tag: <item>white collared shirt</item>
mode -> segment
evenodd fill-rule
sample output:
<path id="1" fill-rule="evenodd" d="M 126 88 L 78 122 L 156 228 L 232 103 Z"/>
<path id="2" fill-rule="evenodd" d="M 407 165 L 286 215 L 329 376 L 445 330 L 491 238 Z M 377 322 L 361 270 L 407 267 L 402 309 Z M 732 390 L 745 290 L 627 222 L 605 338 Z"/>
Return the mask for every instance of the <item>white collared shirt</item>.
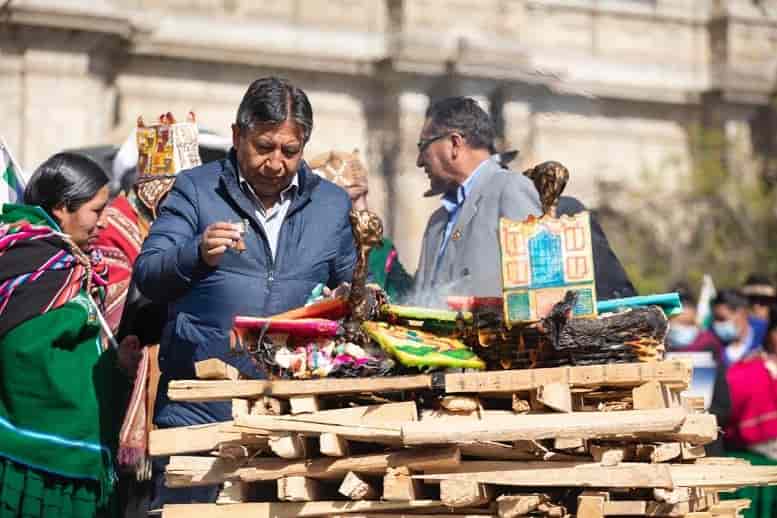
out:
<path id="1" fill-rule="evenodd" d="M 282 224 L 289 209 L 295 192 L 299 185 L 298 174 L 295 173 L 289 186 L 280 193 L 280 201 L 269 209 L 266 209 L 256 194 L 249 182 L 243 177 L 242 172 L 238 171 L 239 176 L 239 180 L 241 187 L 247 194 L 254 204 L 255 208 L 255 214 L 262 226 L 267 237 L 273 258 L 275 259 L 280 232 Z"/>

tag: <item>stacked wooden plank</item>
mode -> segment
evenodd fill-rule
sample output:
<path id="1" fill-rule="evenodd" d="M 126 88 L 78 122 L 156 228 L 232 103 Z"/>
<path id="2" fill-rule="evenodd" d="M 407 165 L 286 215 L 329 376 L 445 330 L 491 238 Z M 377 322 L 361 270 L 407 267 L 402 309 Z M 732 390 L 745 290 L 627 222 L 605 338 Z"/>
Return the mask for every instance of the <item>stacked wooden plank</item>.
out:
<path id="1" fill-rule="evenodd" d="M 736 517 L 747 501 L 720 501 L 719 492 L 742 486 L 777 484 L 777 468 L 749 465 L 739 460 L 705 457 L 704 446 L 718 437 L 716 418 L 701 411 L 698 400 L 679 397 L 691 379 L 691 367 L 683 361 L 652 362 L 473 373 L 446 373 L 385 378 L 282 381 L 198 380 L 172 382 L 168 391 L 171 399 L 196 401 L 233 400 L 233 420 L 225 423 L 153 431 L 150 446 L 152 455 L 171 456 L 166 473 L 167 485 L 177 487 L 223 484 L 218 503 L 170 505 L 163 508 L 163 517 L 276 517 L 307 516 L 390 517 L 455 516 L 459 517 L 576 516 L 586 518 L 611 516 Z M 199 369 L 213 379 L 218 366 Z"/>

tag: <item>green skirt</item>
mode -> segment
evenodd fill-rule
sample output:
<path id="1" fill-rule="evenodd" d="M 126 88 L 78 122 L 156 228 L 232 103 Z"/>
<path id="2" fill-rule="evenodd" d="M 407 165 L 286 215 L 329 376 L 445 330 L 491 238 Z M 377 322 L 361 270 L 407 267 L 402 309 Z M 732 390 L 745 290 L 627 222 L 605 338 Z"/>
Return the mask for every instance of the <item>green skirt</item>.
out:
<path id="1" fill-rule="evenodd" d="M 117 515 L 108 509 L 98 509 L 99 484 L 95 481 L 67 478 L 31 468 L 4 458 L 0 458 L 0 518 L 83 518 L 104 517 Z"/>
<path id="2" fill-rule="evenodd" d="M 744 518 L 769 518 L 773 517 L 777 518 L 777 487 L 770 486 L 764 487 L 745 487 L 731 493 L 720 493 L 722 500 L 738 499 L 742 499 L 746 498 L 751 500 L 750 507 L 742 513 Z M 748 451 L 740 450 L 738 451 L 726 451 L 726 456 L 739 458 L 747 460 L 753 465 L 777 465 L 777 462 L 767 457 L 754 452 Z"/>

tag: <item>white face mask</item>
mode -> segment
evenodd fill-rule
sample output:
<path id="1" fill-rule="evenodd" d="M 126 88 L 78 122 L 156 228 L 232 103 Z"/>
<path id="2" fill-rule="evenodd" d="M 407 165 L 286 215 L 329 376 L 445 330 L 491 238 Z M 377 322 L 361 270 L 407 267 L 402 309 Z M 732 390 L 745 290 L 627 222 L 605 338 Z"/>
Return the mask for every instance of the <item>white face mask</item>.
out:
<path id="1" fill-rule="evenodd" d="M 713 332 L 717 335 L 720 340 L 727 344 L 733 342 L 739 338 L 739 332 L 733 320 L 727 320 L 725 321 L 715 321 L 712 325 Z"/>
<path id="2" fill-rule="evenodd" d="M 692 325 L 676 323 L 670 323 L 670 327 L 667 339 L 668 339 L 670 347 L 679 348 L 686 348 L 692 343 L 699 334 L 699 330 L 696 326 Z"/>

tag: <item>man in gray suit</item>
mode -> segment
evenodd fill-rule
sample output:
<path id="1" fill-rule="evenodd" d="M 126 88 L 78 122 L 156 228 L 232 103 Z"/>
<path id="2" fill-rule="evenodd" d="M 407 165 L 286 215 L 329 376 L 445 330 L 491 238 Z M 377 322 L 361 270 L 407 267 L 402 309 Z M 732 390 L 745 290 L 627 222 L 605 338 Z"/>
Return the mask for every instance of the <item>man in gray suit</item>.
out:
<path id="1" fill-rule="evenodd" d="M 430 194 L 442 194 L 442 206 L 431 215 L 425 231 L 416 279 L 414 303 L 426 305 L 444 305 L 446 295 L 497 296 L 502 295 L 500 251 L 498 227 L 500 217 L 523 221 L 530 214 L 541 216 L 540 200 L 533 185 L 525 176 L 505 170 L 491 158 L 495 136 L 495 128 L 488 114 L 471 98 L 451 97 L 436 102 L 428 109 L 418 145 L 417 166 L 424 169 L 430 180 Z"/>

